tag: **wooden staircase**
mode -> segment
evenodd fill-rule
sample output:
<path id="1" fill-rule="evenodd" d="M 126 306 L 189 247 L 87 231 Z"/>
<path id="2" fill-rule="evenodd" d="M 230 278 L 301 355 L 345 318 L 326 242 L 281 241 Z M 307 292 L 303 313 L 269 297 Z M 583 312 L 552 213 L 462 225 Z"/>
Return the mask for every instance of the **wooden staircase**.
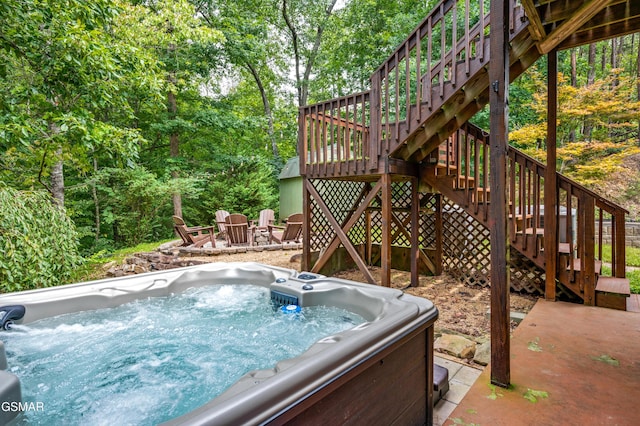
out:
<path id="1" fill-rule="evenodd" d="M 625 310 L 630 295 L 629 282 L 625 277 L 624 240 L 624 221 L 626 210 L 592 192 L 562 175 L 557 173 L 557 210 L 553 213 L 557 218 L 558 227 L 555 231 L 560 237 L 557 244 L 557 281 L 583 300 L 585 304 Z M 420 170 L 421 180 L 462 207 L 477 220 L 489 228 L 489 207 L 491 200 L 488 184 L 490 177 L 488 161 L 490 148 L 489 135 L 473 125 L 467 123 L 449 137 L 438 149 L 429 155 Z M 544 217 L 550 213 L 544 209 L 544 181 L 546 166 L 511 146 L 509 152 L 507 200 L 509 207 L 508 226 L 511 245 L 541 268 L 545 269 Z M 605 250 L 603 230 L 605 224 L 611 227 L 613 238 L 608 254 Z M 603 273 L 603 258 L 612 259 L 606 274 Z"/>
<path id="2" fill-rule="evenodd" d="M 395 51 L 371 76 L 371 90 L 303 107 L 299 115 L 299 152 L 301 159 L 300 174 L 307 179 L 339 179 L 373 181 L 383 175 L 416 176 L 455 202 L 483 224 L 489 225 L 489 135 L 469 124 L 468 120 L 488 103 L 491 86 L 488 74 L 491 25 L 487 0 L 442 0 Z M 628 282 L 625 278 L 624 229 L 625 210 L 561 175 L 557 175 L 557 203 L 560 207 L 554 213 L 560 222 L 556 280 L 588 304 L 624 309 L 629 293 Z M 508 188 L 510 244 L 540 267 L 545 268 L 544 216 L 543 195 L 545 166 L 515 149 L 510 147 Z M 550 41 L 541 40 L 548 30 L 550 38 L 563 23 L 540 28 L 539 8 L 530 0 L 511 0 L 509 11 L 509 79 L 514 80 L 542 55 L 540 45 L 551 46 Z M 603 226 L 606 220 L 611 222 L 613 239 L 607 275 L 603 271 Z M 583 21 L 595 11 L 579 8 L 577 20 L 571 18 L 571 9 L 563 15 L 570 26 Z M 524 10 L 537 14 L 532 22 Z"/>

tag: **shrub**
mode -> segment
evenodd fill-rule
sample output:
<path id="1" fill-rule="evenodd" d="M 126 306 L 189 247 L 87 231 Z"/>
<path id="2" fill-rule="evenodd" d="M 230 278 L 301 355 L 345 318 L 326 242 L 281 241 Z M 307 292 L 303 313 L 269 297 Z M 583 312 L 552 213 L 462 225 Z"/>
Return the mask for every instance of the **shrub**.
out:
<path id="1" fill-rule="evenodd" d="M 41 191 L 20 191 L 0 186 L 0 292 L 10 292 L 64 284 L 71 276 L 75 267 L 82 263 L 82 259 L 78 253 L 77 234 L 73 223 L 67 215 L 64 209 L 53 204 L 48 193 Z"/>
<path id="2" fill-rule="evenodd" d="M 278 209 L 278 200 L 277 181 L 269 164 L 261 160 L 246 157 L 235 159 L 224 172 L 219 173 L 210 180 L 205 191 L 206 197 L 202 200 L 202 204 L 212 216 L 216 210 L 223 209 L 233 213 L 241 213 L 246 215 L 251 219 L 258 218 L 260 210 L 267 208 Z"/>

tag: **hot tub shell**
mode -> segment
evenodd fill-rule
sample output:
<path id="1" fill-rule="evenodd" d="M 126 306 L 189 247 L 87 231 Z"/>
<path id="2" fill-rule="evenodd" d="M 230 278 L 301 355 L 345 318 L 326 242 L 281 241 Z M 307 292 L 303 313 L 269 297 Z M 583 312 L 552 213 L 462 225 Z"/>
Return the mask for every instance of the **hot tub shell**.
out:
<path id="1" fill-rule="evenodd" d="M 305 273 L 253 263 L 214 263 L 199 266 L 37 290 L 1 295 L 0 306 L 23 305 L 26 309 L 24 317 L 15 323 L 25 323 L 65 313 L 113 307 L 140 298 L 165 296 L 195 287 L 217 284 L 248 284 L 259 285 L 296 297 L 300 306 L 329 305 L 344 308 L 365 317 L 366 322 L 346 331 L 320 339 L 300 356 L 278 362 L 274 368 L 250 371 L 222 394 L 196 410 L 169 421 L 165 425 L 312 424 L 431 424 L 433 393 L 433 325 L 439 313 L 430 301 L 409 295 L 397 290 Z M 15 386 L 10 392 L 0 387 L 0 402 L 15 399 Z"/>

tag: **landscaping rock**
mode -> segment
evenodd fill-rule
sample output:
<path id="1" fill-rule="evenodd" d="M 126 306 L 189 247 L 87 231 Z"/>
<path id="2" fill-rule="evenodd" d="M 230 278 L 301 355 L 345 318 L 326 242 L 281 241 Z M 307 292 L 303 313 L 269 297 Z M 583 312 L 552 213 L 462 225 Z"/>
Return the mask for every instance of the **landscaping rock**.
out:
<path id="1" fill-rule="evenodd" d="M 475 354 L 472 360 L 477 364 L 485 366 L 489 364 L 491 355 L 491 348 L 490 341 L 481 344 L 477 346 Z"/>
<path id="2" fill-rule="evenodd" d="M 452 356 L 464 359 L 472 359 L 476 350 L 476 342 L 457 335 L 444 334 L 436 340 L 434 344 L 434 349 L 439 352 L 446 353 Z"/>

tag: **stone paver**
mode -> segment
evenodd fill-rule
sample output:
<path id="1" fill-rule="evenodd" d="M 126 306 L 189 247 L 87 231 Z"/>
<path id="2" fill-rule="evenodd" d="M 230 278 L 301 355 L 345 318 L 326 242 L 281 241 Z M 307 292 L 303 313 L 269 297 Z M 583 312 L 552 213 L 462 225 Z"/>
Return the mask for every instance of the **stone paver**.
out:
<path id="1" fill-rule="evenodd" d="M 482 373 L 482 371 L 472 367 L 441 357 L 436 354 L 434 357 L 434 363 L 446 368 L 449 372 L 449 390 L 438 403 L 434 406 L 433 421 L 434 426 L 439 426 L 445 423 L 457 406 L 462 400 L 471 387 Z"/>
<path id="2" fill-rule="evenodd" d="M 452 403 L 444 399 L 442 399 L 434 406 L 433 423 L 434 426 L 438 426 L 442 425 L 446 421 L 457 406 L 457 404 Z"/>
<path id="3" fill-rule="evenodd" d="M 463 367 L 463 365 L 445 358 L 440 357 L 437 355 L 434 356 L 434 362 L 439 365 L 448 369 L 449 375 L 449 380 L 451 380 L 454 375 Z"/>

